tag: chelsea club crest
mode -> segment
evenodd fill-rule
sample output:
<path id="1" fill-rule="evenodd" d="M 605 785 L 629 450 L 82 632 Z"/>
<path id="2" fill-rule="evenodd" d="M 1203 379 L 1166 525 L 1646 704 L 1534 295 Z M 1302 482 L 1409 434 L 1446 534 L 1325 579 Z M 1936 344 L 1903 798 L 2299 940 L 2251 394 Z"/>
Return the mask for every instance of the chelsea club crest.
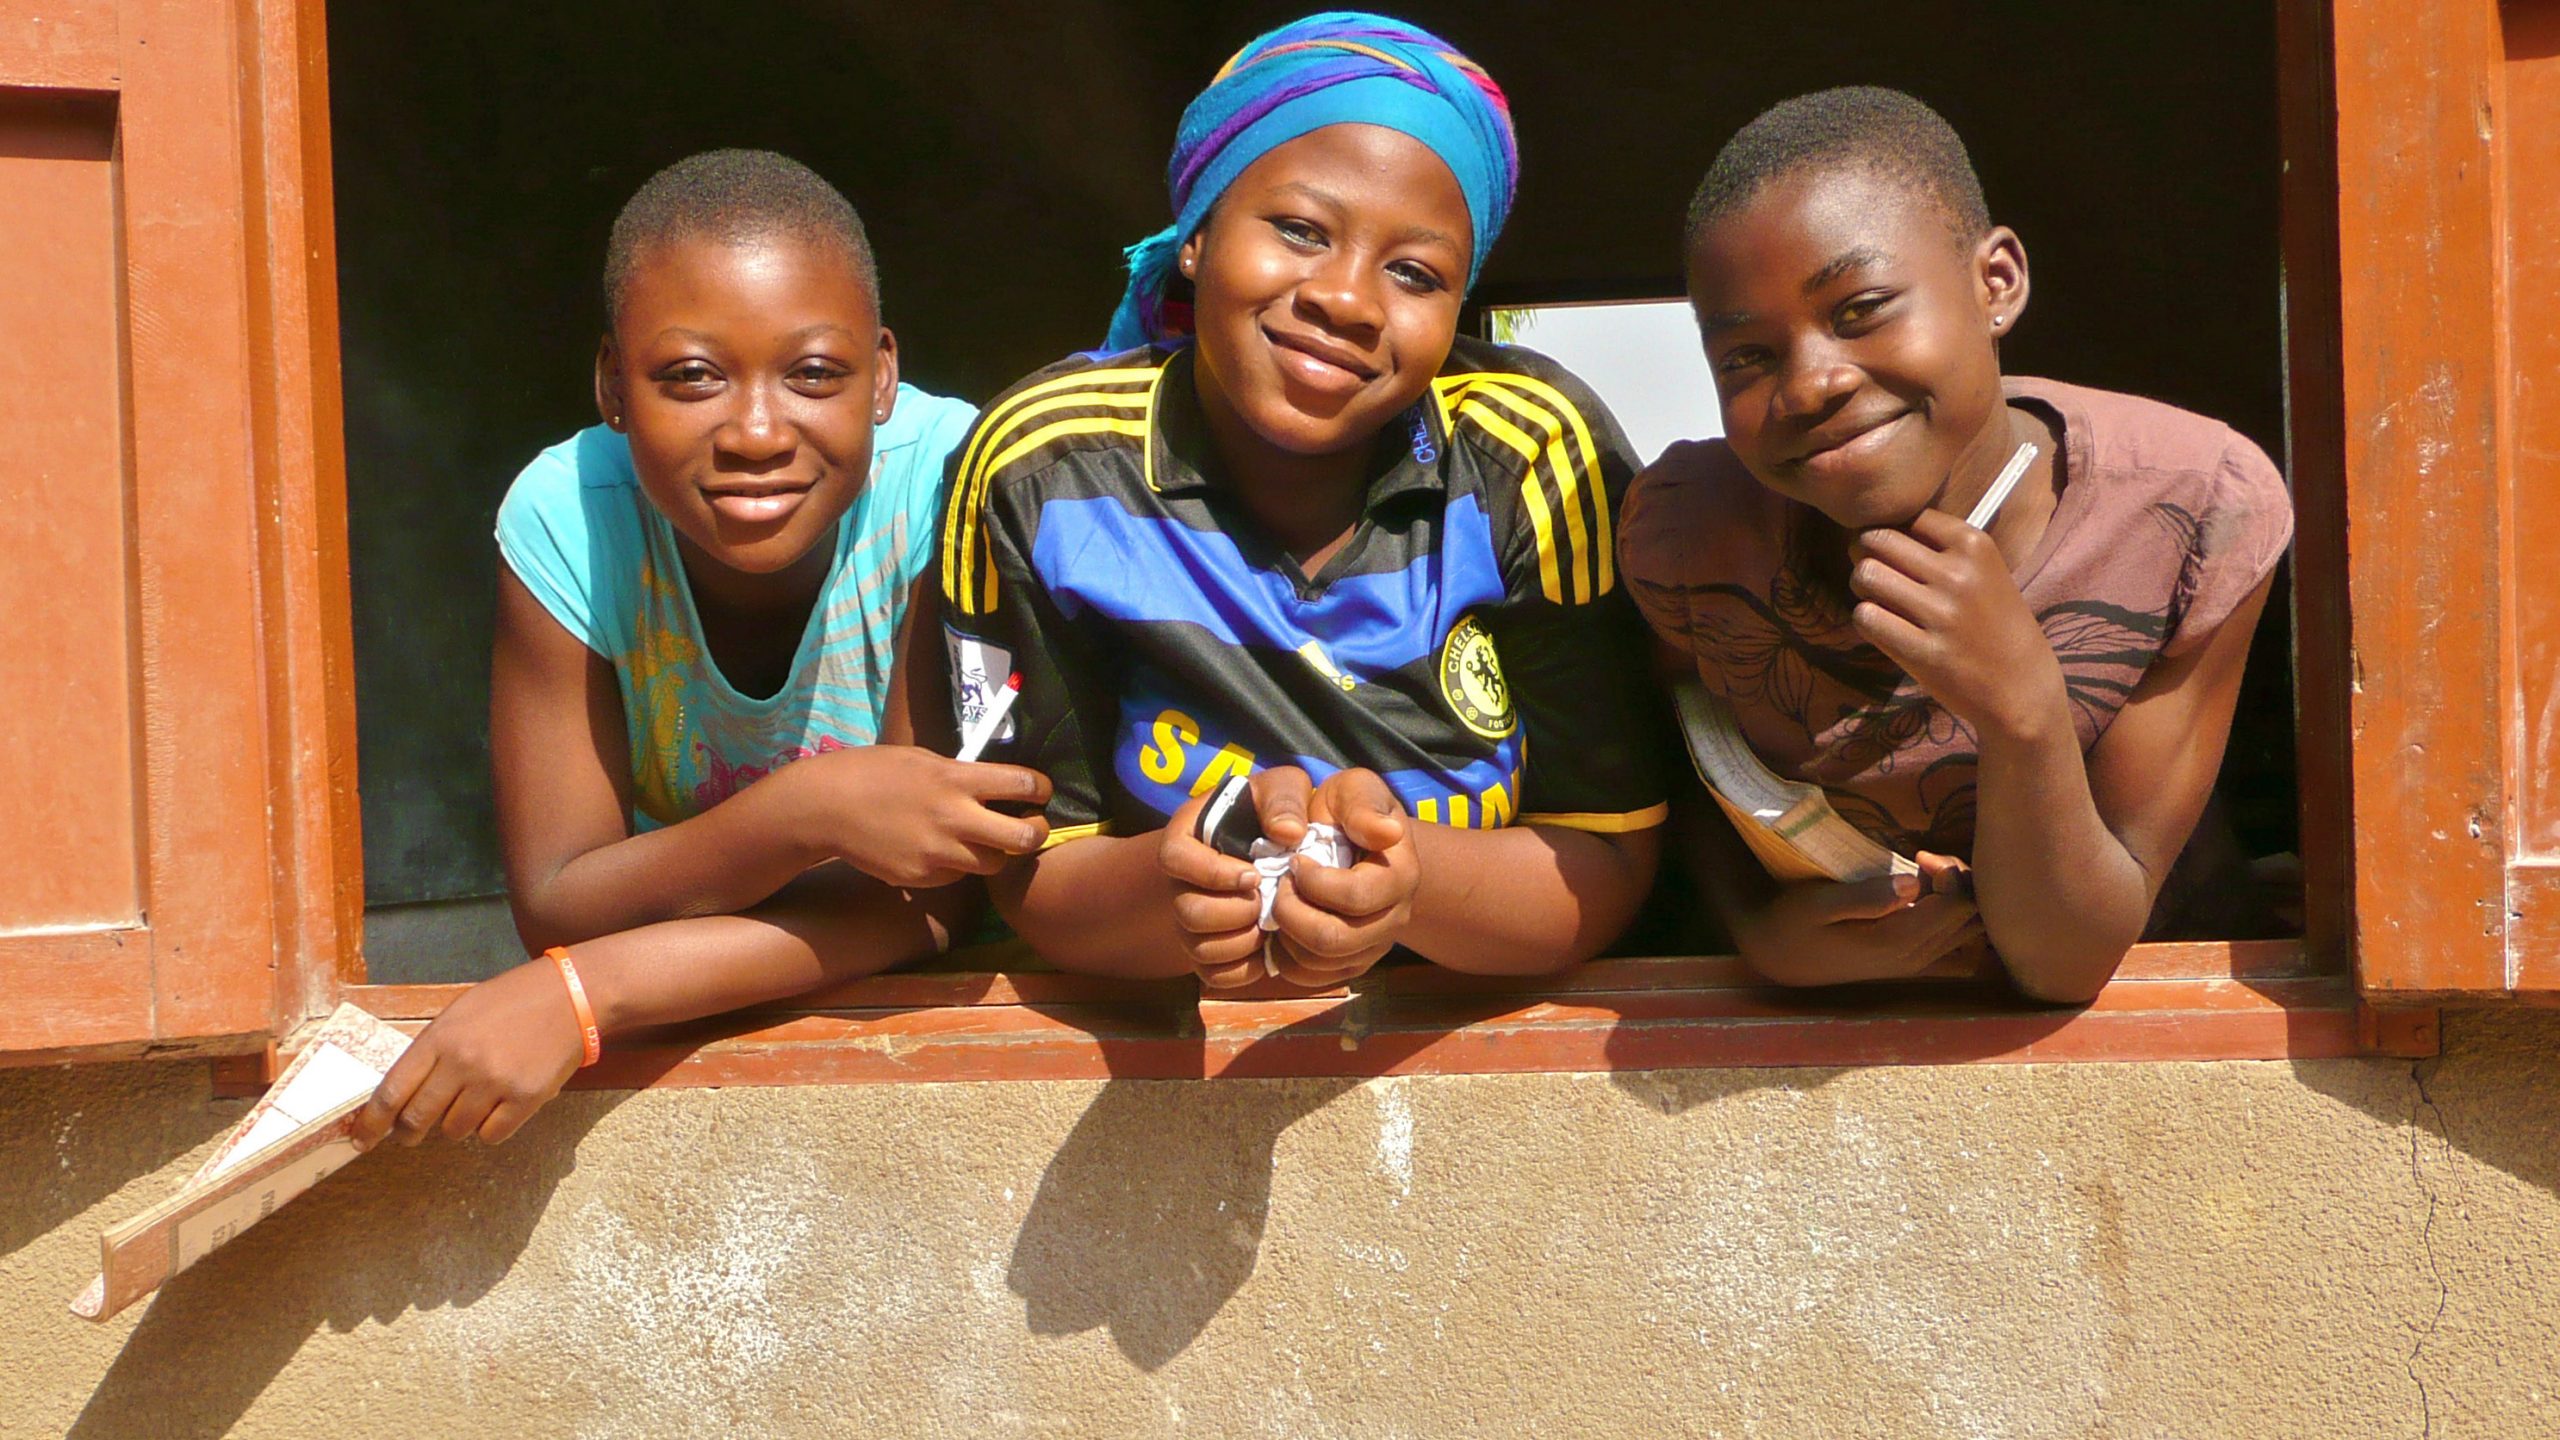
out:
<path id="1" fill-rule="evenodd" d="M 1440 682 L 1445 700 L 1462 723 L 1484 739 L 1499 740 L 1511 734 L 1516 726 L 1516 716 L 1491 635 L 1470 615 L 1462 617 L 1446 638 L 1440 664 Z"/>

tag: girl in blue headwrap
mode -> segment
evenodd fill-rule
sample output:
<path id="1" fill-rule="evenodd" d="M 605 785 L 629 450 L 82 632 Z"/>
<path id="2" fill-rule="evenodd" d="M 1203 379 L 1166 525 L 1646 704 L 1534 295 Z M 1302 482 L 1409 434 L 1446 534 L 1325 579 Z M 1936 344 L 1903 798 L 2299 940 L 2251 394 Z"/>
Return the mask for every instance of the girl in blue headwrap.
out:
<path id="1" fill-rule="evenodd" d="M 1175 223 L 1129 250 L 1131 278 L 1105 346 L 1021 381 L 987 408 L 957 462 L 939 564 L 961 732 L 993 735 L 992 754 L 1048 773 L 1050 845 L 991 882 L 1000 910 L 1051 961 L 1071 969 L 1241 984 L 1263 975 L 1323 986 L 1362 972 L 1398 944 L 1458 970 L 1551 971 L 1593 954 L 1624 928 L 1652 879 L 1662 807 L 1637 629 L 1613 571 L 1614 509 L 1633 465 L 1618 426 L 1582 384 L 1540 355 L 1457 336 L 1460 307 L 1508 213 L 1518 165 L 1506 100 L 1486 72 L 1435 36 L 1382 16 L 1328 12 L 1273 31 L 1242 49 L 1184 112 L 1168 172 Z M 1261 865 L 1194 838 L 1200 814 L 1246 775 L 1266 857 Z"/>

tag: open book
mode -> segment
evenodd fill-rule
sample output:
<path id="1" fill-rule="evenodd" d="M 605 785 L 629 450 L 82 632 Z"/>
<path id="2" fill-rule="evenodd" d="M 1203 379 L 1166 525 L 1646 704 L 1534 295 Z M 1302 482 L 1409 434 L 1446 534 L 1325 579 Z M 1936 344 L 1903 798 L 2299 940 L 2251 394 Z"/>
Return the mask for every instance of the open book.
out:
<path id="1" fill-rule="evenodd" d="M 1751 749 L 1728 705 L 1692 676 L 1672 687 L 1680 724 L 1695 770 L 1749 848 L 1773 877 L 1783 882 L 1826 879 L 1859 880 L 1885 874 L 1917 873 L 1917 862 L 1874 841 L 1841 817 L 1818 785 L 1785 779 L 1768 768 Z"/>
<path id="2" fill-rule="evenodd" d="M 349 1124 L 409 1042 L 407 1035 L 351 1004 L 342 1004 L 322 1025 L 264 1096 L 223 1139 L 212 1155 L 177 1194 L 101 1235 L 102 1273 L 70 1303 L 74 1315 L 103 1322 L 347 1163 L 356 1156 Z"/>

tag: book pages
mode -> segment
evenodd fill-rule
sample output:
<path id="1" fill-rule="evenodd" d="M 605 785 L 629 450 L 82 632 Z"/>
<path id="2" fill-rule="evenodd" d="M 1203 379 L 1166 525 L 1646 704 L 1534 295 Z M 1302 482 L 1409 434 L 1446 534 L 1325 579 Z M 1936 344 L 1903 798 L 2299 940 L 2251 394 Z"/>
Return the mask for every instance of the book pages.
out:
<path id="1" fill-rule="evenodd" d="M 352 1005 L 343 1005 L 322 1024 L 268 1092 L 238 1122 L 179 1193 L 101 1235 L 101 1274 L 70 1303 L 74 1315 L 102 1322 L 356 1158 L 349 1124 L 409 1042 L 405 1034 Z"/>
<path id="2" fill-rule="evenodd" d="M 1742 840 L 1774 878 L 1784 882 L 1824 879 L 1851 881 L 1889 874 L 1917 873 L 1917 862 L 1874 841 L 1836 813 L 1820 786 L 1781 777 L 1757 757 L 1726 703 L 1692 676 L 1675 683 L 1673 693 L 1683 737 L 1699 778 L 1729 817 Z"/>

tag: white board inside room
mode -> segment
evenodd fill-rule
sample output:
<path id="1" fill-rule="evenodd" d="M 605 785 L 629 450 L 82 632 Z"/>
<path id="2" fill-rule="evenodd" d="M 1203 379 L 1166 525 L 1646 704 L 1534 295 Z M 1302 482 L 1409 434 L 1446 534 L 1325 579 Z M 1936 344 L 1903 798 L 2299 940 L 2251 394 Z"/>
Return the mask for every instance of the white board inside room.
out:
<path id="1" fill-rule="evenodd" d="M 1641 464 L 1649 464 L 1675 440 L 1719 436 L 1722 430 L 1715 392 L 1691 311 L 1685 299 L 1487 307 L 1490 338 L 1534 349 L 1558 361 L 1592 388 L 1616 416 Z"/>

